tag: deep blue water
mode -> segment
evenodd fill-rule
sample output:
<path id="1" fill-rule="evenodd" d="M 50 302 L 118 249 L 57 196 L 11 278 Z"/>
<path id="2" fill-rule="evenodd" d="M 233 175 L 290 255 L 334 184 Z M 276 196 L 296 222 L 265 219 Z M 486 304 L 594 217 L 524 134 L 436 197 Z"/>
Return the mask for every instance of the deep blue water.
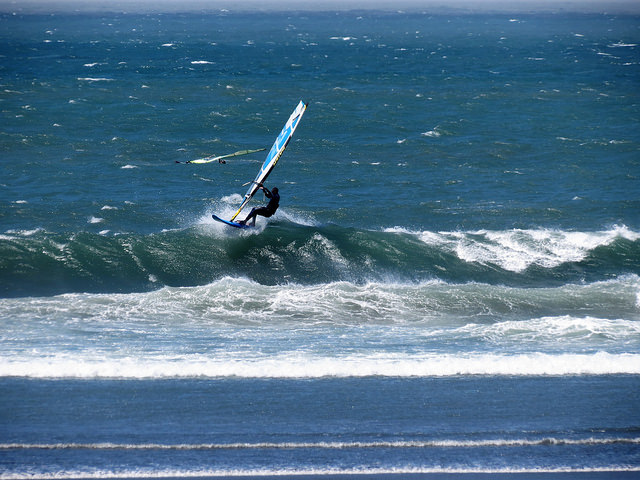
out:
<path id="1" fill-rule="evenodd" d="M 65 13 L 0 15 L 0 478 L 199 476 L 241 474 L 640 471 L 640 95 L 640 18 L 632 15 L 560 14 L 413 14 L 372 12 L 230 13 L 198 14 Z M 307 113 L 266 186 L 279 186 L 282 199 L 278 213 L 252 230 L 235 231 L 212 220 L 210 215 L 232 216 L 267 152 L 201 165 L 176 164 L 204 156 L 270 146 L 299 100 L 309 102 Z"/>
<path id="2" fill-rule="evenodd" d="M 40 472 L 71 471 L 92 475 L 165 472 L 169 475 L 264 472 L 400 471 L 489 471 L 532 470 L 570 466 L 575 469 L 609 469 L 614 459 L 618 467 L 637 467 L 638 447 L 638 426 L 638 381 L 633 375 L 614 378 L 600 377 L 540 378 L 486 377 L 400 379 L 386 378 L 295 380 L 238 379 L 162 381 L 113 380 L 109 381 L 81 380 L 9 380 L 5 403 L 13 417 L 4 434 L 6 443 L 0 455 L 7 471 Z M 23 465 L 8 465 L 18 457 Z"/>

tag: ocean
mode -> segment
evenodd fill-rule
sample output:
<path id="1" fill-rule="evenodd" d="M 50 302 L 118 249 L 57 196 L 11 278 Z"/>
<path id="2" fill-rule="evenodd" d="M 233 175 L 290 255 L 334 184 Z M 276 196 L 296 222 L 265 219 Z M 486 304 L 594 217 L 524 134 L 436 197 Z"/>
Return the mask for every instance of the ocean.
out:
<path id="1" fill-rule="evenodd" d="M 337 11 L 70 12 L 16 12 L 0 16 L 0 479 L 245 477 L 472 478 L 640 478 L 640 17 L 634 14 Z M 199 157 L 270 147 L 300 99 L 308 103 L 307 111 L 266 186 L 280 188 L 281 207 L 271 219 L 259 217 L 256 229 L 238 230 L 214 221 L 210 215 L 232 216 L 267 152 L 205 164 L 179 164 Z M 260 192 L 250 206 L 265 204 Z"/>

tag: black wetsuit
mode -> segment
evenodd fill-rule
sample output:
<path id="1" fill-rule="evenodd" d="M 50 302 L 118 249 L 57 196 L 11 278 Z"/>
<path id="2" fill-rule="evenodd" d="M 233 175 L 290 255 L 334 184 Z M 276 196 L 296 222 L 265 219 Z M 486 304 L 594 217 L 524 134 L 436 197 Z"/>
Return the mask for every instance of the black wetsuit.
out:
<path id="1" fill-rule="evenodd" d="M 262 187 L 266 197 L 270 199 L 267 205 L 262 207 L 253 208 L 249 214 L 246 218 L 242 223 L 246 224 L 253 218 L 255 223 L 255 217 L 258 215 L 266 217 L 270 217 L 275 213 L 279 206 L 280 195 L 277 191 L 273 192 L 269 191 L 266 187 Z"/>

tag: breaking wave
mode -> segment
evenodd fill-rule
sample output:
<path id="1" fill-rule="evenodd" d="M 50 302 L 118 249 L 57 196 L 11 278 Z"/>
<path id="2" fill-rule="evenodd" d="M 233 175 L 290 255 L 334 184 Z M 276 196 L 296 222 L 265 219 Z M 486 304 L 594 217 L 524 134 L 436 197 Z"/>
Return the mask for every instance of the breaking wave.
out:
<path id="1" fill-rule="evenodd" d="M 154 290 L 166 286 L 187 286 L 206 285 L 225 277 L 245 278 L 263 285 L 281 285 L 288 284 L 315 285 L 338 281 L 360 284 L 371 282 L 399 283 L 438 280 L 449 282 L 478 282 L 519 286 L 545 286 L 573 282 L 589 282 L 640 272 L 640 234 L 623 227 L 597 232 L 575 232 L 544 229 L 527 230 L 455 232 L 413 232 L 400 227 L 379 231 L 345 228 L 333 225 L 302 225 L 286 221 L 276 221 L 257 235 L 253 232 L 229 232 L 224 226 L 204 223 L 180 230 L 165 231 L 153 234 L 66 233 L 53 233 L 42 230 L 10 231 L 0 235 L 0 295 L 7 297 L 47 295 L 69 292 L 130 292 Z"/>

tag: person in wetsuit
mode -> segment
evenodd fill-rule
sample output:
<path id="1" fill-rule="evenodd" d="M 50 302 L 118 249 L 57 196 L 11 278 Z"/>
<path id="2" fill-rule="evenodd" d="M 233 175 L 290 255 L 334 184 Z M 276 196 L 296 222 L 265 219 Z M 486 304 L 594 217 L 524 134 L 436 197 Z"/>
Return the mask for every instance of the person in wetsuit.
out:
<path id="1" fill-rule="evenodd" d="M 237 222 L 245 226 L 250 220 L 253 220 L 252 225 L 255 225 L 255 219 L 257 215 L 266 217 L 270 217 L 275 213 L 279 206 L 279 202 L 280 198 L 277 187 L 275 187 L 270 191 L 264 186 L 260 185 L 259 189 L 263 190 L 266 197 L 270 200 L 266 206 L 253 208 L 247 217 L 243 221 Z"/>

